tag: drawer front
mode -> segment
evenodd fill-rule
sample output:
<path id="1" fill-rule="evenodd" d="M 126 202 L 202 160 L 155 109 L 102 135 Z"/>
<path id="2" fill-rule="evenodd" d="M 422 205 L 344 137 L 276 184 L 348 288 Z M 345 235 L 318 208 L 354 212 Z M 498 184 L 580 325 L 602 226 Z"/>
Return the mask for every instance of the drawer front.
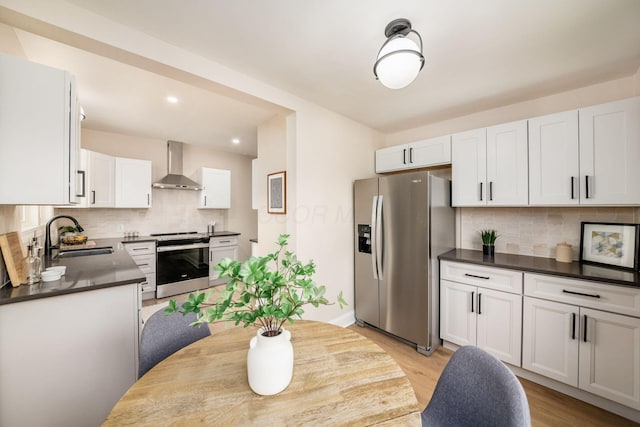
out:
<path id="1" fill-rule="evenodd" d="M 524 282 L 525 295 L 544 299 L 572 304 L 631 316 L 640 317 L 640 289 L 603 283 L 584 281 L 559 277 L 525 273 Z"/>
<path id="2" fill-rule="evenodd" d="M 156 250 L 156 241 L 151 241 L 149 242 L 123 243 L 125 248 L 130 255 L 145 254 L 151 254 L 151 253 L 155 254 Z"/>
<path id="3" fill-rule="evenodd" d="M 156 278 L 155 273 L 148 273 L 150 274 L 146 274 L 146 278 L 145 282 L 142 283 L 142 290 L 143 292 L 154 291 L 156 290 Z"/>
<path id="4" fill-rule="evenodd" d="M 135 262 L 138 266 L 145 274 L 152 273 L 156 272 L 156 259 L 155 254 L 145 254 L 141 255 L 133 255 L 132 257 Z"/>
<path id="5" fill-rule="evenodd" d="M 231 246 L 235 246 L 238 244 L 238 240 L 237 236 L 228 236 L 226 237 L 222 237 L 210 238 L 210 246 L 211 248 L 220 247 Z"/>
<path id="6" fill-rule="evenodd" d="M 446 261 L 441 261 L 440 278 L 466 284 L 517 294 L 522 294 L 523 285 L 522 282 L 522 272 L 518 271 L 499 268 L 488 267 L 467 263 L 461 263 Z"/>

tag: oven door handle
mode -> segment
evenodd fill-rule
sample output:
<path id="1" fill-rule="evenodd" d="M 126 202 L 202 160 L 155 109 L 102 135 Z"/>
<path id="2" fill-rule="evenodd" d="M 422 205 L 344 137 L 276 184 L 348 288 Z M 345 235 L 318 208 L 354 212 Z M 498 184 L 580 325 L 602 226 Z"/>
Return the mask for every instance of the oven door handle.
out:
<path id="1" fill-rule="evenodd" d="M 157 252 L 162 252 L 177 251 L 193 249 L 208 248 L 209 248 L 209 244 L 207 243 L 195 243 L 193 244 L 179 245 L 163 246 L 157 247 Z"/>

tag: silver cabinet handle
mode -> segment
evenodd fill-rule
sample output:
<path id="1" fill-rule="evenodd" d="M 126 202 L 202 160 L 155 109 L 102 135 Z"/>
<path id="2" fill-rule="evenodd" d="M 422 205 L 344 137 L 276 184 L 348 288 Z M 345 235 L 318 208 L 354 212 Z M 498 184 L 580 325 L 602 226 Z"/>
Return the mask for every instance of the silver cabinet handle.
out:
<path id="1" fill-rule="evenodd" d="M 76 194 L 76 197 L 84 197 L 86 196 L 85 191 L 86 193 L 86 176 L 85 171 L 81 170 L 78 170 L 76 174 L 81 175 L 82 179 L 82 190 L 80 194 Z"/>

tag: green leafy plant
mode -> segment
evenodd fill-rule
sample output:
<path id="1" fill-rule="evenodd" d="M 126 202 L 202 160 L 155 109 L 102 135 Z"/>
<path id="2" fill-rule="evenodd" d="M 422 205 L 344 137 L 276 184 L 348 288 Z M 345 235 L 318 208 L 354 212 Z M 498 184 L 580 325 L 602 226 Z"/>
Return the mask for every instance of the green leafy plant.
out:
<path id="1" fill-rule="evenodd" d="M 196 313 L 199 319 L 193 324 L 212 323 L 219 321 L 234 321 L 236 325 L 243 323 L 245 327 L 252 325 L 264 328 L 263 336 L 277 336 L 285 322 L 293 323 L 294 318 L 302 318 L 303 306 L 309 304 L 315 307 L 331 304 L 325 296 L 325 286 L 319 286 L 311 279 L 315 271 L 315 265 L 313 261 L 303 264 L 294 253 L 286 250 L 289 235 L 283 234 L 278 237 L 278 250 L 264 257 L 251 257 L 243 262 L 236 261 L 226 258 L 213 268 L 221 278 L 230 278 L 224 289 L 218 296 L 215 302 L 210 302 L 215 291 L 193 293 L 189 295 L 188 300 L 179 307 L 175 300 L 170 301 L 165 313 L 180 312 L 184 314 L 191 312 Z M 341 291 L 336 298 L 342 309 L 346 304 Z"/>
<path id="2" fill-rule="evenodd" d="M 496 231 L 497 230 L 490 229 L 486 229 L 480 231 L 481 238 L 484 245 L 494 245 L 496 240 L 499 236 Z"/>

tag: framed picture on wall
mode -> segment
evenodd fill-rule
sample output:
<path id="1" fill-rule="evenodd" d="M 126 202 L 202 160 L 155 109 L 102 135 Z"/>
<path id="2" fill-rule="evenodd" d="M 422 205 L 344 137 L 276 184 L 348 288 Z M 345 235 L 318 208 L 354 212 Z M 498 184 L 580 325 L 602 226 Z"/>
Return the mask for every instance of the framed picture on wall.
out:
<path id="1" fill-rule="evenodd" d="M 581 222 L 580 262 L 609 267 L 614 267 L 632 270 L 638 270 L 638 246 L 640 242 L 639 235 L 640 227 L 636 224 Z"/>
<path id="2" fill-rule="evenodd" d="M 286 171 L 273 173 L 268 175 L 268 187 L 267 191 L 268 201 L 268 213 L 273 214 L 286 214 Z"/>

